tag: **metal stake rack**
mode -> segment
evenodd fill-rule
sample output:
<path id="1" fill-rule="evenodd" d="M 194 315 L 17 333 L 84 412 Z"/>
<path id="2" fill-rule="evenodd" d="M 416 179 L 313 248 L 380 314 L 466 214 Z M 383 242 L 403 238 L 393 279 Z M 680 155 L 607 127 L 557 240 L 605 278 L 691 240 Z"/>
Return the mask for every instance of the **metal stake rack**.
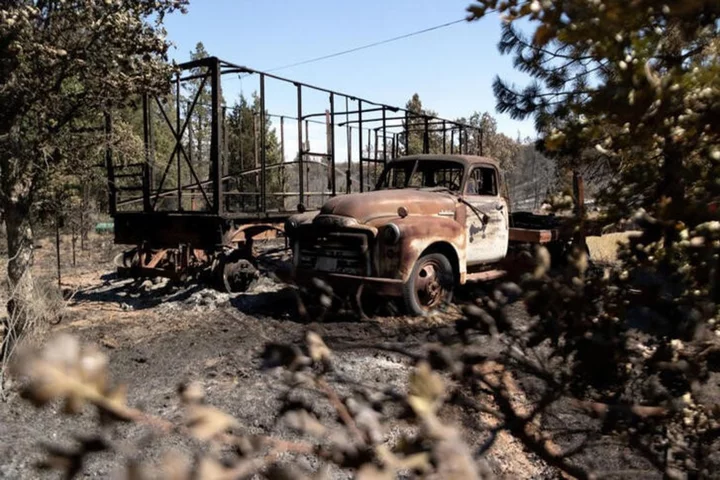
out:
<path id="1" fill-rule="evenodd" d="M 119 270 L 136 275 L 160 275 L 181 277 L 214 264 L 216 270 L 251 271 L 254 267 L 252 247 L 253 239 L 275 235 L 286 218 L 298 211 L 318 209 L 326 199 L 339 194 L 372 190 L 379 172 L 389 160 L 412 153 L 482 153 L 482 131 L 476 127 L 318 87 L 209 57 L 179 65 L 168 94 L 142 98 L 144 158 L 127 160 L 109 148 L 106 154 L 110 212 L 115 221 L 115 243 L 135 246 L 116 260 Z M 252 125 L 243 124 L 243 112 L 234 118 L 223 96 L 223 82 L 254 83 L 253 105 L 245 108 L 252 111 Z M 286 112 L 272 112 L 267 108 L 276 92 L 281 94 Z M 311 149 L 311 134 L 321 130 L 322 141 L 314 140 Z M 113 121 L 106 117 L 107 135 L 112 133 Z M 252 147 L 241 143 L 251 135 Z M 297 138 L 291 138 L 294 125 Z"/>

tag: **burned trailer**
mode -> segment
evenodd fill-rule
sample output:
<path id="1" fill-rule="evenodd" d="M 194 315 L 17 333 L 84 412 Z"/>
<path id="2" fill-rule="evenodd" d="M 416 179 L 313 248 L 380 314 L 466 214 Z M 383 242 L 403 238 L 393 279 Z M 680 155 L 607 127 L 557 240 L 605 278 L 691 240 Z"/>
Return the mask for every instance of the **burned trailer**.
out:
<path id="1" fill-rule="evenodd" d="M 277 250 L 285 249 L 283 224 L 293 213 L 318 211 L 327 200 L 338 195 L 372 190 L 386 163 L 405 154 L 430 152 L 465 153 L 482 149 L 482 131 L 471 126 L 303 83 L 210 57 L 179 65 L 166 93 L 142 97 L 142 133 L 144 152 L 142 158 L 128 158 L 128 154 L 113 148 L 107 149 L 105 162 L 109 188 L 109 209 L 114 221 L 115 243 L 131 247 L 114 260 L 120 274 L 135 277 L 162 276 L 180 279 L 204 277 L 216 280 L 218 285 L 229 290 L 243 290 L 257 274 L 261 264 L 257 247 L 258 241 L 278 239 Z M 106 127 L 109 140 L 114 133 L 112 117 L 107 116 Z"/>

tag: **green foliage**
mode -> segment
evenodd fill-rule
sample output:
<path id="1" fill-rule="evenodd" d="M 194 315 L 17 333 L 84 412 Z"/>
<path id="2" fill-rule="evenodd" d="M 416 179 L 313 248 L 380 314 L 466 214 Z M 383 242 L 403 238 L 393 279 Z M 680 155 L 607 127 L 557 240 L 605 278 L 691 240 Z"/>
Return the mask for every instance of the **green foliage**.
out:
<path id="1" fill-rule="evenodd" d="M 720 447 L 709 439 L 720 425 L 714 398 L 718 375 L 720 279 L 717 203 L 720 198 L 720 123 L 720 64 L 718 60 L 720 4 L 713 1 L 624 2 L 615 0 L 552 2 L 535 0 L 530 2 L 480 2 L 469 9 L 477 19 L 493 7 L 506 17 L 499 51 L 514 55 L 515 66 L 532 76 L 532 84 L 521 90 L 497 78 L 494 85 L 498 109 L 517 118 L 533 117 L 541 134 L 544 151 L 562 160 L 561 168 L 593 167 L 601 161 L 610 179 L 600 197 L 608 221 L 631 223 L 642 232 L 622 252 L 619 268 L 586 278 L 583 267 L 564 276 L 542 276 L 523 284 L 532 313 L 539 315 L 534 338 L 520 341 L 526 347 L 549 338 L 558 363 L 548 385 L 555 389 L 607 403 L 658 405 L 665 413 L 629 420 L 616 417 L 606 419 L 605 431 L 615 432 L 645 456 L 668 477 L 676 478 L 683 472 L 704 476 L 715 469 L 712 459 Z M 514 25 L 528 20 L 531 34 L 525 36 Z"/>
<path id="2" fill-rule="evenodd" d="M 16 294 L 8 306 L 9 317 L 19 317 L 3 340 L 3 352 L 12 351 L 11 341 L 17 339 L 30 324 L 24 313 L 33 293 L 33 284 L 30 274 L 34 244 L 31 218 L 39 209 L 51 214 L 76 199 L 80 185 L 91 185 L 94 180 L 93 166 L 98 162 L 97 147 L 109 142 L 125 143 L 105 136 L 103 114 L 127 105 L 145 91 L 160 92 L 166 87 L 171 68 L 167 61 L 168 45 L 162 23 L 165 14 L 184 9 L 187 0 L 148 0 L 109 1 L 51 0 L 47 1 L 11 0 L 3 3 L 0 9 L 0 157 L 0 211 L 7 230 L 9 284 Z"/>
<path id="3" fill-rule="evenodd" d="M 200 78 L 188 80 L 187 92 L 183 101 L 184 117 L 190 116 L 188 131 L 192 133 L 192 141 L 188 148 L 188 153 L 193 160 L 195 171 L 201 181 L 210 178 L 210 146 L 212 111 L 212 101 L 211 86 L 209 80 L 205 82 Z M 198 42 L 194 51 L 189 54 L 192 61 L 210 57 L 202 42 Z M 195 69 L 189 72 L 193 75 L 201 74 L 200 69 Z M 193 181 L 188 171 L 185 183 Z M 195 106 L 190 113 L 191 102 L 196 99 Z"/>
<path id="4" fill-rule="evenodd" d="M 663 196 L 673 197 L 678 211 L 682 208 L 684 192 L 697 191 L 695 181 L 702 181 L 710 172 L 714 149 L 718 142 L 717 122 L 712 122 L 718 112 L 718 77 L 720 66 L 717 60 L 717 21 L 720 9 L 715 1 L 668 2 L 665 6 L 649 1 L 636 2 L 603 1 L 591 3 L 552 4 L 544 2 L 508 2 L 501 11 L 508 17 L 499 47 L 502 53 L 514 53 L 516 66 L 533 77 L 533 83 L 520 91 L 500 79 L 494 83 L 499 110 L 518 118 L 533 116 L 544 137 L 545 147 L 556 154 L 578 158 L 588 146 L 607 156 L 617 170 L 628 174 L 617 180 L 633 194 L 622 199 L 625 214 L 638 207 L 651 207 Z M 538 27 L 530 37 L 521 34 L 512 24 L 515 19 L 529 19 Z M 483 7 L 496 7 L 495 2 L 482 2 Z M 479 13 L 483 8 L 471 7 L 472 12 Z M 717 195 L 717 187 L 713 187 L 710 196 Z"/>
<path id="5" fill-rule="evenodd" d="M 497 131 L 497 120 L 488 112 L 475 112 L 468 118 L 458 118 L 457 122 L 482 130 L 482 135 L 475 129 L 465 129 L 462 133 L 463 152 L 472 155 L 484 155 L 496 159 L 507 169 L 512 168 L 516 157 L 519 152 L 520 143 Z M 416 92 L 407 103 L 405 108 L 411 112 L 407 123 L 409 131 L 408 151 L 403 154 L 413 154 L 424 153 L 424 143 L 425 117 L 432 117 L 438 115 L 435 111 L 424 108 L 419 96 Z M 443 138 L 442 125 L 430 118 L 428 125 L 428 152 L 433 153 L 443 153 Z M 460 131 L 456 129 L 452 134 L 450 130 L 450 125 L 446 125 L 448 129 L 445 133 L 445 148 L 447 153 L 451 152 L 450 143 L 454 142 L 455 153 L 459 153 Z"/>
<path id="6" fill-rule="evenodd" d="M 235 186 L 238 192 L 251 193 L 259 193 L 261 189 L 261 174 L 260 170 L 262 141 L 261 108 L 259 95 L 253 93 L 251 103 L 242 95 L 228 111 L 226 118 L 228 156 L 226 162 L 229 175 L 235 177 Z M 265 162 L 268 167 L 266 171 L 266 190 L 268 194 L 268 208 L 273 209 L 282 208 L 284 197 L 271 195 L 271 192 L 281 192 L 286 181 L 284 168 L 272 167 L 283 162 L 276 130 L 272 125 L 270 117 L 266 111 L 265 120 Z M 242 194 L 233 199 L 233 207 L 245 210 L 259 208 L 259 196 L 250 196 Z"/>
<path id="7" fill-rule="evenodd" d="M 406 104 L 405 108 L 411 112 L 408 117 L 408 122 L 403 122 L 403 126 L 408 130 L 407 149 L 404 155 L 416 154 L 420 154 L 424 152 L 424 143 L 425 117 L 432 117 L 438 114 L 430 109 L 424 109 L 419 96 L 416 92 Z M 442 151 L 442 132 L 434 132 L 431 130 L 439 128 L 430 124 L 429 129 L 428 138 L 429 144 L 428 151 L 435 153 Z"/>
<path id="8" fill-rule="evenodd" d="M 518 154 L 520 150 L 520 142 L 513 139 L 502 133 L 498 132 L 496 119 L 488 112 L 475 112 L 468 118 L 462 118 L 457 121 L 481 129 L 482 133 L 472 130 L 468 130 L 466 141 L 468 145 L 468 153 L 490 157 L 499 161 L 504 169 L 509 170 L 513 168 Z"/>
<path id="9" fill-rule="evenodd" d="M 3 105 L 0 134 L 2 145 L 0 155 L 4 193 L 8 196 L 14 183 L 34 182 L 52 173 L 40 166 L 54 165 L 67 155 L 66 151 L 58 151 L 57 139 L 59 135 L 74 134 L 86 124 L 102 128 L 102 112 L 124 104 L 144 89 L 162 89 L 171 68 L 165 61 L 167 46 L 160 22 L 165 14 L 181 6 L 183 2 L 166 0 L 158 2 L 43 2 L 37 6 L 34 2 L 16 1 L 3 8 L 0 32 L 2 49 L 2 87 L 0 97 Z M 157 16 L 154 25 L 144 19 L 151 16 Z"/>
<path id="10" fill-rule="evenodd" d="M 0 116 L 0 207 L 7 217 L 17 210 L 29 212 L 38 191 L 53 181 L 64 184 L 63 175 L 76 175 L 89 170 L 88 162 L 98 162 L 97 155 L 87 155 L 88 150 L 104 142 L 102 113 L 124 105 L 144 90 L 161 91 L 171 70 L 166 61 L 167 44 L 161 22 L 166 14 L 183 8 L 186 2 L 177 0 L 112 2 L 90 2 L 60 1 L 38 2 L 17 0 L 4 4 L 0 14 L 0 102 L 3 106 Z M 21 241 L 12 245 L 9 252 L 11 257 L 25 244 Z M 15 229 L 8 225 L 9 235 Z"/>

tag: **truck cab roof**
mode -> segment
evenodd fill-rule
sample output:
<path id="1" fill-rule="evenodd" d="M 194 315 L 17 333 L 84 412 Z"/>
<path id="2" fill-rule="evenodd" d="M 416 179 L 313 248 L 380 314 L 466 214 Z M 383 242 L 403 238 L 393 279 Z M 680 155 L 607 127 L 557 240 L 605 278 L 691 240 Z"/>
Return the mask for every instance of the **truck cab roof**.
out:
<path id="1" fill-rule="evenodd" d="M 496 160 L 489 157 L 471 155 L 449 154 L 417 154 L 402 157 L 395 159 L 387 163 L 391 163 L 407 161 L 455 161 L 463 164 L 466 169 L 469 167 L 480 164 L 493 166 L 500 170 L 500 166 Z"/>

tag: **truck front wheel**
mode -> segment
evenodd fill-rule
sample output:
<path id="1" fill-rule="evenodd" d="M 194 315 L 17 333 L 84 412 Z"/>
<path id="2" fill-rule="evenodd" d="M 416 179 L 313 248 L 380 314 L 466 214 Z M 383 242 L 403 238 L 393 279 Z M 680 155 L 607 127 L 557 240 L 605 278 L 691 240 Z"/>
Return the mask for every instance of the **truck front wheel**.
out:
<path id="1" fill-rule="evenodd" d="M 445 256 L 439 253 L 431 253 L 421 257 L 414 266 L 409 279 L 403 286 L 403 297 L 408 313 L 418 316 L 425 316 L 430 314 L 451 301 L 454 287 L 454 276 L 451 263 Z"/>

